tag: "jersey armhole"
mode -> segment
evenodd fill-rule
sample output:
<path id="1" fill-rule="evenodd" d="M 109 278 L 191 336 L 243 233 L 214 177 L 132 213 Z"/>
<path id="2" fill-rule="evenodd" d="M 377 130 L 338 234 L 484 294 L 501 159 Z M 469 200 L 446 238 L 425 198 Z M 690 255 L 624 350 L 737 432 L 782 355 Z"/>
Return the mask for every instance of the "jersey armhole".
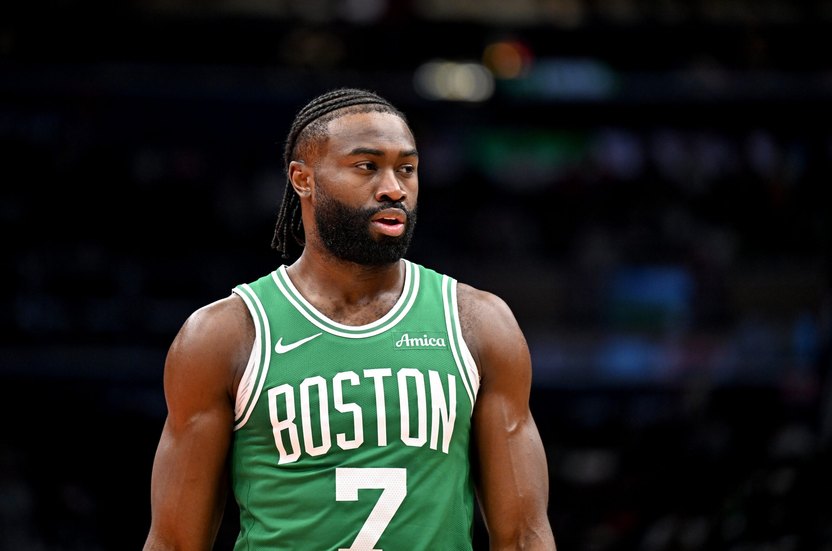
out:
<path id="1" fill-rule="evenodd" d="M 237 389 L 235 398 L 233 431 L 242 428 L 250 416 L 262 388 L 268 368 L 270 358 L 269 349 L 270 338 L 268 325 L 262 305 L 253 290 L 247 285 L 241 285 L 231 290 L 243 300 L 249 311 L 255 326 L 255 336 L 249 358 Z"/>
<path id="2" fill-rule="evenodd" d="M 457 297 L 457 280 L 443 275 L 442 286 L 443 306 L 445 314 L 446 326 L 452 352 L 464 386 L 470 401 L 472 413 L 479 387 L 480 381 L 479 370 L 463 336 L 460 319 Z"/>

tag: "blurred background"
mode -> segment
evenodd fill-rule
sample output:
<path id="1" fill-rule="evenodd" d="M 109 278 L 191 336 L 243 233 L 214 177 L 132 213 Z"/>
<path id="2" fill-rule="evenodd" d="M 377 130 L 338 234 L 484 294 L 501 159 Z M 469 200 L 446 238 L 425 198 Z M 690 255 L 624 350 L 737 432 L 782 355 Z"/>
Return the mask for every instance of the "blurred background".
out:
<path id="1" fill-rule="evenodd" d="M 642 550 L 832 550 L 830 357 L 832 216 L 832 1 L 748 0 L 305 0 L 154 0 L 120 2 L 55 0 L 6 3 L 0 8 L 0 228 L 4 254 L 0 317 L 0 549 L 12 551 L 139 550 L 148 529 L 150 470 L 165 414 L 161 372 L 167 347 L 188 313 L 279 265 L 270 243 L 282 189 L 281 147 L 295 111 L 310 98 L 336 85 L 376 90 L 408 113 L 421 155 L 420 220 L 410 258 L 506 298 L 528 337 L 534 364 L 533 410 L 547 449 L 551 476 L 550 515 L 560 550 Z M 229 550 L 236 523 L 231 505 L 216 548 Z M 485 549 L 482 523 L 477 520 L 476 548 Z"/>

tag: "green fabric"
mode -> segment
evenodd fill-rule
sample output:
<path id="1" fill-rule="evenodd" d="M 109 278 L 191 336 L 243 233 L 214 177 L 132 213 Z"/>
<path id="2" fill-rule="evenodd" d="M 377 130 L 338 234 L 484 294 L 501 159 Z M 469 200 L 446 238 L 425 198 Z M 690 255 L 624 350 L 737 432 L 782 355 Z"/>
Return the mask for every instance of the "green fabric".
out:
<path id="1" fill-rule="evenodd" d="M 257 330 L 256 346 L 238 392 L 232 455 L 232 484 L 241 513 L 241 530 L 234 551 L 316 550 L 394 551 L 470 550 L 474 501 L 469 465 L 470 420 L 478 383 L 475 367 L 462 341 L 456 309 L 455 280 L 404 260 L 407 275 L 404 291 L 395 306 L 378 321 L 359 327 L 344 326 L 326 318 L 300 296 L 282 267 L 250 284 L 237 286 L 234 290 L 247 303 Z"/>

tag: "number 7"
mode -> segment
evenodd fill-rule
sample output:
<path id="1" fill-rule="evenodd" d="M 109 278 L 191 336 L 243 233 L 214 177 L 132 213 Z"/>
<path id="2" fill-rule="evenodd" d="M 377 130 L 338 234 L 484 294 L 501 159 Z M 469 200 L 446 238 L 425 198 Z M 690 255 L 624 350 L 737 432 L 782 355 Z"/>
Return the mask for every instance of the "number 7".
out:
<path id="1" fill-rule="evenodd" d="M 402 468 L 336 468 L 336 501 L 358 501 L 358 489 L 382 489 L 381 495 L 349 548 L 339 548 L 339 551 L 383 551 L 374 547 L 389 524 L 407 494 L 406 469 Z"/>

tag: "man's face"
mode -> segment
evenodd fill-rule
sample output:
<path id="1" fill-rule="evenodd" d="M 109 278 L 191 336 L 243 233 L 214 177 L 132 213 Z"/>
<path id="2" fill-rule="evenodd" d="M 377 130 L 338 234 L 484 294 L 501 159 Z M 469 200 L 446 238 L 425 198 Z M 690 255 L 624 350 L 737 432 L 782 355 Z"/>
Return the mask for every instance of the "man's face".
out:
<path id="1" fill-rule="evenodd" d="M 329 195 L 325 190 L 327 184 L 321 185 L 319 179 L 317 190 L 317 203 L 315 211 L 315 221 L 321 241 L 330 253 L 339 259 L 364 265 L 377 266 L 396 262 L 404 256 L 409 246 L 415 227 L 417 211 L 408 209 L 399 202 L 390 201 L 373 208 L 350 207 Z M 397 236 L 373 234 L 370 229 L 373 217 L 377 216 L 388 209 L 400 209 L 406 217 L 402 233 Z"/>
<path id="2" fill-rule="evenodd" d="M 386 113 L 371 112 L 346 115 L 329 122 L 329 137 L 321 148 L 321 153 L 315 165 L 314 217 L 319 237 L 325 248 L 337 258 L 358 264 L 378 266 L 395 262 L 404 256 L 410 243 L 416 223 L 416 199 L 418 192 L 417 155 L 413 138 L 409 129 L 399 117 Z"/>

